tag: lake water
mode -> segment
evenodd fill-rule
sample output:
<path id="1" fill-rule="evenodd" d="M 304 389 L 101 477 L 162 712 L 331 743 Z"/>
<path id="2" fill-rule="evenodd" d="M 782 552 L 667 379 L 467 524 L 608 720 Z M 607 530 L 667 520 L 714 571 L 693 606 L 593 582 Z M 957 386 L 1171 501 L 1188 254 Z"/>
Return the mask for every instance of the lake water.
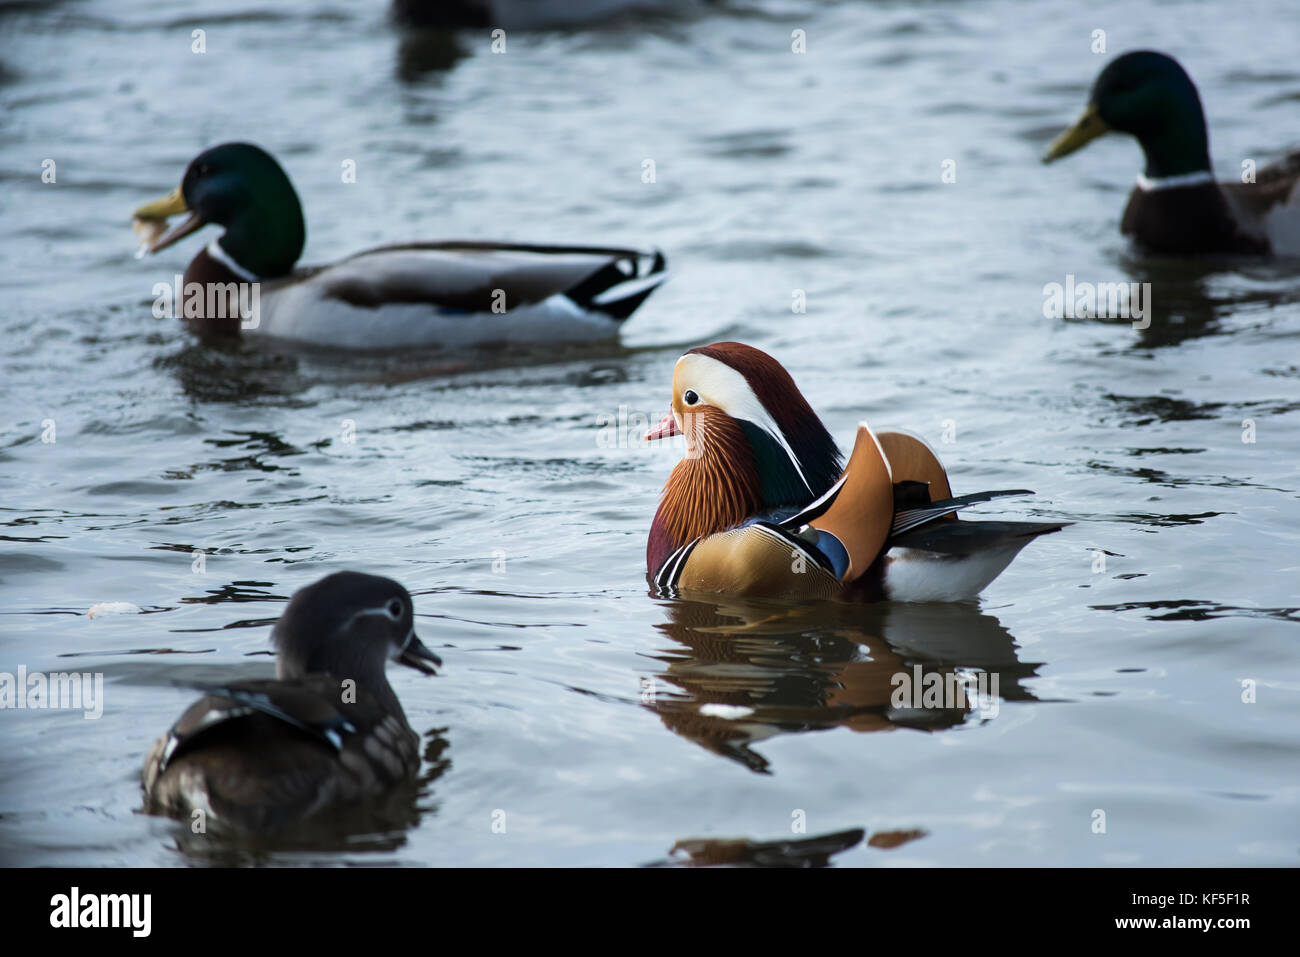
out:
<path id="1" fill-rule="evenodd" d="M 833 855 L 839 866 L 1296 864 L 1300 843 L 1300 502 L 1300 271 L 1295 262 L 1171 264 L 1138 256 L 1117 231 L 1141 153 L 1117 136 L 1049 168 L 1038 162 L 1047 141 L 1077 116 L 1100 65 L 1130 47 L 1162 48 L 1181 59 L 1202 90 L 1219 175 L 1275 157 L 1298 138 L 1300 8 L 1281 3 L 751 2 L 559 32 L 507 32 L 507 53 L 493 55 L 488 30 L 413 33 L 394 28 L 380 3 L 199 4 L 126 0 L 0 8 L 0 317 L 5 345 L 0 363 L 0 671 L 103 673 L 103 717 L 62 710 L 0 712 L 0 860 L 19 864 L 184 865 L 202 862 L 633 865 L 665 861 L 678 840 L 720 838 L 775 841 L 859 828 L 868 836 Z M 946 459 L 955 493 L 1025 486 L 1038 495 L 979 507 L 979 515 L 1075 523 L 1027 548 L 976 604 L 818 608 L 656 600 L 644 581 L 644 535 L 676 451 L 639 446 L 637 427 L 667 410 L 673 362 L 685 348 L 719 339 L 747 340 L 783 361 L 843 446 L 859 420 L 923 433 Z M 203 347 L 150 311 L 153 284 L 182 271 L 198 240 L 136 262 L 129 211 L 172 188 L 199 149 L 230 138 L 257 141 L 282 159 L 305 202 L 310 263 L 390 241 L 465 237 L 661 246 L 674 276 L 630 321 L 619 344 L 569 352 L 349 360 L 268 349 Z M 414 815 L 349 841 L 247 852 L 139 812 L 142 755 L 194 697 L 172 682 L 269 675 L 268 628 L 295 589 L 343 567 L 394 576 L 415 593 L 420 635 L 447 663 L 436 679 L 392 668 L 391 679 L 429 755 Z M 1151 324 L 1044 317 L 1045 284 L 1151 282 Z M 999 677 L 985 708 L 897 709 L 888 700 L 896 673 Z M 142 613 L 87 617 L 98 602 L 132 602 Z M 1107 29 L 1107 56 L 1089 51 L 1096 28 Z M 206 54 L 191 53 L 192 30 L 206 30 Z M 56 160 L 56 184 L 41 183 L 42 160 Z"/>

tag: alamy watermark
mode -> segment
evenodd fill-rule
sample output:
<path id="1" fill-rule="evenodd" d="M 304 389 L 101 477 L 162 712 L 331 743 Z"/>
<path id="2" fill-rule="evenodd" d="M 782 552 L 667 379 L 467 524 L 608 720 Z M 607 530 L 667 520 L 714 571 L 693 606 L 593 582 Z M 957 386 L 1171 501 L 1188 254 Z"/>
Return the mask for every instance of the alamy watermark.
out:
<path id="1" fill-rule="evenodd" d="M 152 896 L 147 893 L 98 894 L 81 892 L 79 886 L 72 886 L 68 894 L 56 894 L 50 898 L 51 911 L 49 921 L 51 928 L 114 928 L 129 929 L 135 938 L 150 937 Z"/>
<path id="2" fill-rule="evenodd" d="M 53 709 L 82 710 L 85 720 L 99 719 L 103 713 L 103 673 L 60 672 L 47 674 L 40 672 L 29 673 L 24 665 L 19 665 L 16 673 L 0 672 L 0 709 Z"/>
<path id="3" fill-rule="evenodd" d="M 1050 282 L 1043 286 L 1044 301 L 1043 314 L 1048 319 L 1075 318 L 1131 319 L 1133 329 L 1144 330 L 1150 326 L 1151 295 L 1151 282 L 1094 283 L 1085 281 L 1076 281 L 1074 274 L 1067 274 L 1065 283 Z"/>
<path id="4" fill-rule="evenodd" d="M 639 411 L 631 411 L 627 405 L 619 405 L 615 413 L 598 413 L 596 417 L 596 446 L 602 449 L 652 449 L 677 453 L 686 458 L 698 458 L 702 453 L 701 444 L 694 440 L 694 413 L 680 414 L 681 424 L 667 415 L 660 419 Z"/>
<path id="5" fill-rule="evenodd" d="M 172 283 L 160 282 L 151 287 L 154 298 L 152 312 L 155 318 L 212 320 L 239 319 L 241 329 L 257 329 L 260 324 L 260 282 L 231 282 L 185 283 L 182 274 L 176 274 Z"/>
<path id="6" fill-rule="evenodd" d="M 921 665 L 915 665 L 911 672 L 898 672 L 891 676 L 891 684 L 894 688 L 890 700 L 891 706 L 897 709 L 939 709 L 972 710 L 982 718 L 995 718 L 1000 711 L 999 676 L 996 672 L 961 673 L 923 672 Z"/>

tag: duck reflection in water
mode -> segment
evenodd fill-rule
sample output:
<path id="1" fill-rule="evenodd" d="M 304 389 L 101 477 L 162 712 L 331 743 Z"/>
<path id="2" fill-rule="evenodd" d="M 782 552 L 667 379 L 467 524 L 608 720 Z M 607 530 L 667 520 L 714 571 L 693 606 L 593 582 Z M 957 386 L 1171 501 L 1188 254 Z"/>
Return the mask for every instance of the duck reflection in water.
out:
<path id="1" fill-rule="evenodd" d="M 1131 254 L 1120 258 L 1119 264 L 1132 282 L 1149 283 L 1154 292 L 1151 298 L 1149 322 L 1146 328 L 1139 327 L 1131 348 L 1148 349 L 1177 346 L 1188 340 L 1230 334 L 1236 330 L 1241 316 L 1284 315 L 1300 301 L 1300 293 L 1294 281 L 1296 269 L 1294 260 L 1270 261 L 1251 263 L 1236 260 L 1198 259 L 1183 260 L 1139 258 Z"/>
<path id="2" fill-rule="evenodd" d="M 997 620 L 970 603 L 858 605 L 832 602 L 798 605 L 735 600 L 712 602 L 678 600 L 664 604 L 670 620 L 658 626 L 680 646 L 663 650 L 664 670 L 642 680 L 642 704 L 657 713 L 669 729 L 758 773 L 769 773 L 769 761 L 752 748 L 756 742 L 780 734 L 844 727 L 857 732 L 882 731 L 903 727 L 927 731 L 951 729 L 971 720 L 991 720 L 1003 702 L 1037 700 L 1022 682 L 1035 675 L 1038 664 L 1019 661 L 1013 637 Z"/>

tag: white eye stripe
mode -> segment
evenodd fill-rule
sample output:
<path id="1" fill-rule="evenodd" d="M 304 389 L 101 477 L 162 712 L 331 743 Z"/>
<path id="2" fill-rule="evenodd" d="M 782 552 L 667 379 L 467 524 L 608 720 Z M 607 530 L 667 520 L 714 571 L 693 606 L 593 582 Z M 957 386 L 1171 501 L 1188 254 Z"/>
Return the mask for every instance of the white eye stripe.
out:
<path id="1" fill-rule="evenodd" d="M 363 609 L 354 613 L 342 626 L 340 630 L 346 630 L 359 618 L 370 616 L 382 616 L 394 622 L 400 621 L 404 610 L 404 606 L 399 599 L 393 599 L 381 607 Z M 392 610 L 394 605 L 398 606 L 396 611 Z"/>
<path id="2" fill-rule="evenodd" d="M 750 422 L 769 434 L 785 451 L 801 480 L 809 492 L 813 491 L 794 452 L 779 427 L 753 391 L 745 377 L 735 369 L 711 357 L 696 352 L 681 356 L 677 363 L 675 375 L 690 386 L 682 391 L 696 391 L 703 401 L 718 408 L 734 418 Z"/>

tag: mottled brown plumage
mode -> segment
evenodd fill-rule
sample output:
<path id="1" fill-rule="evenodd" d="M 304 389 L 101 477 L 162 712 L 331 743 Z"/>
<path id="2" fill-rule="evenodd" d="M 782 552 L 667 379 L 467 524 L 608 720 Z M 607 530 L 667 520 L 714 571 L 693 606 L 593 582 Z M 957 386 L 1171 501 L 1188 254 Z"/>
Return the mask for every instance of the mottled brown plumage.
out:
<path id="1" fill-rule="evenodd" d="M 272 637 L 279 651 L 276 680 L 245 681 L 204 687 L 209 693 L 190 707 L 150 751 L 141 773 L 147 811 L 186 818 L 201 810 L 205 825 L 257 835 L 285 831 L 323 811 L 370 798 L 414 777 L 420 766 L 419 741 L 383 671 L 388 658 L 431 674 L 439 659 L 415 637 L 410 595 L 394 580 L 341 571 L 297 592 L 276 625 Z"/>

